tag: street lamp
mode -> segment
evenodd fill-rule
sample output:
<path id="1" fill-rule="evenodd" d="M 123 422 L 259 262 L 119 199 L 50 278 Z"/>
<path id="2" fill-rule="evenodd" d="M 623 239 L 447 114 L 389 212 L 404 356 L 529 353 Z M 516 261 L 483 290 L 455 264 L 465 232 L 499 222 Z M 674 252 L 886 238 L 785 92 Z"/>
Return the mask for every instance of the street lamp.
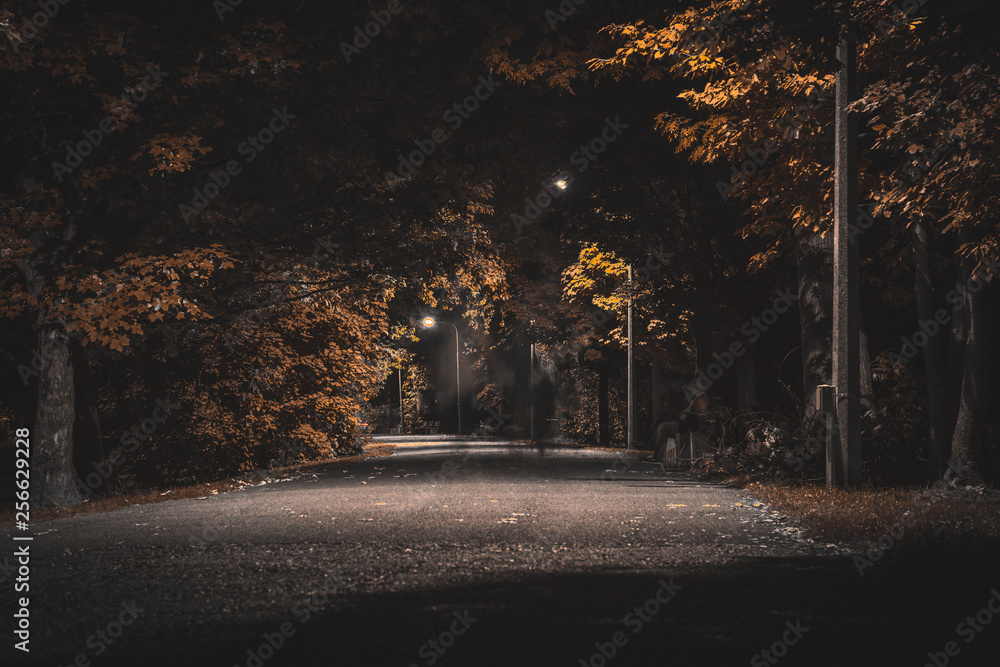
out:
<path id="1" fill-rule="evenodd" d="M 398 373 L 399 400 L 400 420 L 399 433 L 403 435 L 404 425 L 404 413 L 403 390 L 403 385 L 401 371 L 401 366 L 397 369 Z"/>
<path id="2" fill-rule="evenodd" d="M 529 435 L 530 441 L 534 442 L 535 438 L 534 431 L 534 384 L 533 380 L 534 376 L 535 345 L 531 342 L 530 349 L 529 374 Z"/>
<path id="3" fill-rule="evenodd" d="M 461 401 L 460 388 L 459 339 L 459 333 L 456 325 L 446 322 L 437 322 L 433 317 L 427 317 L 423 319 L 423 325 L 427 328 L 432 328 L 438 323 L 452 326 L 455 330 L 456 360 L 456 392 L 457 414 L 457 431 L 459 435 L 462 432 L 461 423 Z"/>
<path id="4" fill-rule="evenodd" d="M 636 415 L 636 402 L 634 381 L 633 328 L 633 301 L 634 287 L 631 264 L 628 264 L 628 291 L 627 314 L 627 449 L 638 448 L 635 439 Z"/>

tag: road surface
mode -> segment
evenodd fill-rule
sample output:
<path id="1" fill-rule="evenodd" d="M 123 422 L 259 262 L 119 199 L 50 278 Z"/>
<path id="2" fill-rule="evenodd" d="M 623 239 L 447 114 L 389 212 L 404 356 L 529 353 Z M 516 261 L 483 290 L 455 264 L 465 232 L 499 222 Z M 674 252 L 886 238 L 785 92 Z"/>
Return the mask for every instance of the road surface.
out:
<path id="1" fill-rule="evenodd" d="M 610 452 L 574 448 L 538 449 L 516 444 L 431 440 L 401 443 L 392 456 L 338 464 L 231 492 L 37 524 L 31 550 L 31 659 L 12 649 L 12 634 L 6 633 L 2 657 L 13 655 L 20 665 L 204 665 L 260 667 L 275 665 L 462 665 L 566 665 L 923 665 L 938 653 L 955 665 L 978 665 L 996 647 L 1000 624 L 984 625 L 968 643 L 955 626 L 988 605 L 992 589 L 1000 586 L 995 555 L 969 548 L 957 556 L 924 549 L 891 549 L 860 576 L 850 547 L 811 541 L 797 526 L 739 490 L 664 473 L 659 466 Z M 957 656 L 944 654 L 948 641 L 956 642 Z"/>

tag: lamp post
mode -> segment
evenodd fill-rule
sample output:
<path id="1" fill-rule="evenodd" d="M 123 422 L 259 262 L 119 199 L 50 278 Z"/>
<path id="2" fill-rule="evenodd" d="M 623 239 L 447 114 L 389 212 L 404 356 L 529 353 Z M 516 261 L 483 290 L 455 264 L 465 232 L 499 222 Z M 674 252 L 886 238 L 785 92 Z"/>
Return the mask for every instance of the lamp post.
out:
<path id="1" fill-rule="evenodd" d="M 533 375 L 534 359 L 535 355 L 534 350 L 534 343 L 531 343 L 530 347 L 529 370 L 529 439 L 534 442 L 534 390 Z"/>
<path id="2" fill-rule="evenodd" d="M 401 370 L 401 366 L 397 369 L 398 371 L 399 399 L 400 413 L 400 434 L 403 434 L 404 426 L 404 411 L 403 392 L 403 388 Z"/>
<path id="3" fill-rule="evenodd" d="M 633 366 L 633 294 L 632 267 L 629 263 L 628 271 L 627 331 L 628 342 L 627 347 L 627 449 L 633 449 L 635 445 L 635 400 Z"/>
<path id="4" fill-rule="evenodd" d="M 423 321 L 424 326 L 428 328 L 432 328 L 437 324 L 443 324 L 451 326 L 455 329 L 456 363 L 456 392 L 457 414 L 457 431 L 459 435 L 462 432 L 461 423 L 461 407 L 460 384 L 460 372 L 459 355 L 460 351 L 459 344 L 459 333 L 456 325 L 448 322 L 437 322 L 433 317 L 426 317 Z"/>
<path id="5" fill-rule="evenodd" d="M 837 465 L 831 469 L 826 481 L 829 486 L 856 487 L 861 483 L 860 379 L 859 296 L 860 275 L 858 243 L 853 239 L 853 225 L 858 217 L 858 126 L 857 113 L 850 110 L 850 106 L 857 98 L 856 32 L 850 18 L 850 3 L 839 2 L 835 7 L 842 26 L 836 51 L 838 66 L 835 83 L 834 236 L 832 367 L 840 450 Z"/>

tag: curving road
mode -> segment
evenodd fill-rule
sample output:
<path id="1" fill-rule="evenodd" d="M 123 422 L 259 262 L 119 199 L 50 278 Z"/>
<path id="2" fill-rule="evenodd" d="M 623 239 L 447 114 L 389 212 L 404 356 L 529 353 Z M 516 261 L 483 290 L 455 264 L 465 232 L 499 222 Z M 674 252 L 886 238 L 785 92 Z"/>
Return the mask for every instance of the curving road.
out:
<path id="1" fill-rule="evenodd" d="M 983 627 L 967 644 L 955 625 L 987 604 L 991 589 L 1000 585 L 995 555 L 967 549 L 958 554 L 893 549 L 860 577 L 848 546 L 812 542 L 797 526 L 737 490 L 664 473 L 659 466 L 609 452 L 569 448 L 543 450 L 510 443 L 407 440 L 390 456 L 337 464 L 228 493 L 37 524 L 32 549 L 31 660 L 5 640 L 1 655 L 20 664 L 236 666 L 307 665 L 546 665 L 922 665 L 954 639 L 960 649 L 950 664 L 972 666 L 996 648 L 1000 625 Z M 4 583 L 7 619 L 13 607 L 9 581 Z"/>

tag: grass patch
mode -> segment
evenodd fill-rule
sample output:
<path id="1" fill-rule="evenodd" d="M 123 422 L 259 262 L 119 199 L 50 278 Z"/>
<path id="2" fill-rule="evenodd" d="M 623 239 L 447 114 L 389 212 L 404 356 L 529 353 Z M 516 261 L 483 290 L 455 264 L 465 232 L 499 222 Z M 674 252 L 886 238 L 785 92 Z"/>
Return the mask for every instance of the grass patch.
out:
<path id="1" fill-rule="evenodd" d="M 769 482 L 743 480 L 740 485 L 762 501 L 804 524 L 814 537 L 834 541 L 869 541 L 904 530 L 900 541 L 924 543 L 966 541 L 995 541 L 1000 539 L 1000 493 L 986 492 L 975 497 L 968 493 L 954 493 L 926 489 L 900 488 L 846 490 L 811 484 L 785 485 Z"/>

